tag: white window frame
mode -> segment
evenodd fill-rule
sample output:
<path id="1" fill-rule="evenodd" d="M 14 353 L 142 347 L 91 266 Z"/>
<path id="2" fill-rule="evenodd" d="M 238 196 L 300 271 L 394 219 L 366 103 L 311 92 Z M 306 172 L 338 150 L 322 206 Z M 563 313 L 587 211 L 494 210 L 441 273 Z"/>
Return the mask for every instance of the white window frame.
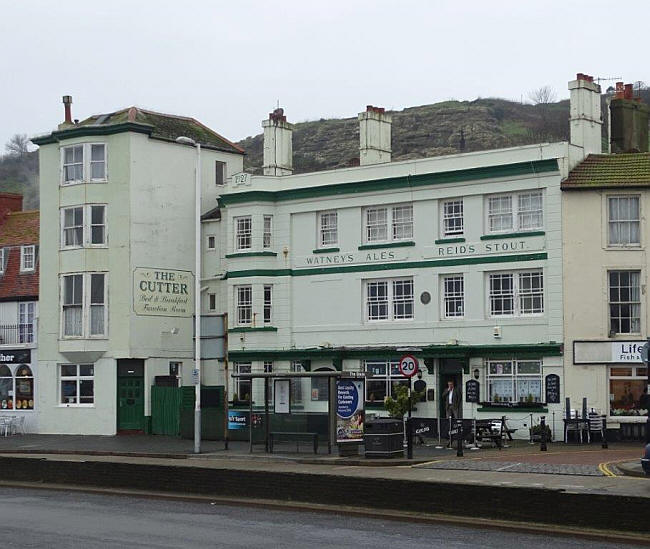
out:
<path id="1" fill-rule="evenodd" d="M 326 248 L 338 246 L 338 212 L 334 210 L 319 212 L 318 215 L 318 248 Z"/>
<path id="2" fill-rule="evenodd" d="M 208 310 L 211 311 L 216 311 L 216 293 L 208 293 Z"/>
<path id="3" fill-rule="evenodd" d="M 91 143 L 79 143 L 72 145 L 61 147 L 60 151 L 61 165 L 60 185 L 64 186 L 87 183 L 100 183 L 108 181 L 108 148 L 106 143 L 100 143 L 95 142 Z M 82 157 L 81 162 L 65 163 L 65 156 L 66 150 L 73 149 L 76 147 L 81 147 L 82 153 Z M 66 167 L 70 165 L 78 165 L 81 164 L 82 170 L 81 179 L 72 179 L 66 181 L 65 177 L 66 171 Z M 104 173 L 103 177 L 97 178 L 92 178 L 92 165 L 101 162 L 104 166 Z M 102 146 L 104 150 L 104 156 L 103 161 L 92 161 L 92 154 L 93 147 Z"/>
<path id="4" fill-rule="evenodd" d="M 379 359 L 373 360 L 371 359 L 362 361 L 362 367 L 364 372 L 368 373 L 368 367 L 373 365 L 378 366 L 382 366 L 386 369 L 384 374 L 371 375 L 366 378 L 365 389 L 365 402 L 383 403 L 383 398 L 377 398 L 370 400 L 372 392 L 369 387 L 369 382 L 376 381 L 385 383 L 386 389 L 386 396 L 390 396 L 394 397 L 393 390 L 393 384 L 408 386 L 408 378 L 402 375 L 399 369 L 399 360 L 383 360 Z"/>
<path id="5" fill-rule="evenodd" d="M 95 378 L 94 374 L 95 364 L 76 364 L 60 363 L 58 366 L 58 387 L 59 397 L 58 399 L 60 407 L 82 407 L 91 408 L 95 406 Z M 76 401 L 64 402 L 63 385 L 64 381 L 76 381 Z M 81 381 L 93 381 L 93 402 L 81 402 Z M 76 366 L 76 375 L 68 375 L 64 376 L 62 370 L 64 366 Z M 92 368 L 92 375 L 82 375 L 81 367 L 88 367 Z M 69 399 L 72 397 L 64 397 Z"/>
<path id="6" fill-rule="evenodd" d="M 64 339 L 106 339 L 108 335 L 108 272 L 74 272 L 60 274 L 60 303 L 59 307 L 60 311 L 60 337 Z M 65 278 L 72 276 L 81 276 L 82 286 L 81 295 L 82 299 L 81 304 L 81 334 L 69 335 L 65 333 L 65 315 L 64 311 L 65 287 Z M 92 275 L 103 275 L 103 304 L 95 303 L 91 303 L 91 285 Z M 91 334 L 91 321 L 92 317 L 91 308 L 100 306 L 103 306 L 103 325 L 104 329 L 102 334 Z M 74 307 L 79 307 L 75 303 Z"/>
<path id="7" fill-rule="evenodd" d="M 272 314 L 273 298 L 273 285 L 264 284 L 263 287 L 263 324 L 267 325 L 271 325 L 273 318 Z"/>
<path id="8" fill-rule="evenodd" d="M 443 238 L 454 237 L 460 237 L 464 235 L 464 202 L 463 198 L 456 198 L 442 201 L 440 214 L 441 226 L 440 231 Z M 448 228 L 452 221 L 460 219 L 460 228 Z M 450 209 L 448 212 L 448 205 Z"/>
<path id="9" fill-rule="evenodd" d="M 370 206 L 363 209 L 363 240 L 364 244 L 375 244 L 397 242 L 405 242 L 412 241 L 414 237 L 414 228 L 413 203 L 401 203 L 398 204 L 374 206 Z M 369 218 L 373 211 L 385 217 L 385 221 L 371 223 Z M 381 236 L 372 236 L 372 229 L 384 227 L 386 238 L 381 238 Z M 405 221 L 399 218 L 398 213 L 403 210 L 410 212 Z M 406 234 L 401 236 L 396 235 L 398 226 L 404 227 Z"/>
<path id="10" fill-rule="evenodd" d="M 263 249 L 268 249 L 272 248 L 272 238 L 273 216 L 271 215 L 263 215 Z"/>
<path id="11" fill-rule="evenodd" d="M 520 359 L 511 358 L 502 360 L 490 359 L 486 360 L 486 393 L 485 397 L 488 402 L 499 402 L 522 403 L 529 402 L 527 398 L 520 395 L 518 381 L 525 382 L 537 382 L 539 386 L 539 395 L 538 399 L 533 398 L 532 403 L 538 403 L 543 402 L 544 398 L 543 375 L 543 363 L 541 359 Z M 495 380 L 510 380 L 510 392 L 512 397 L 507 400 L 492 400 L 491 389 L 491 383 Z M 539 364 L 539 373 L 519 373 L 519 366 L 525 363 L 535 363 Z M 505 363 L 510 364 L 511 369 L 511 373 L 490 373 L 490 368 L 493 364 L 496 370 L 501 363 L 502 367 Z M 533 395 L 529 391 L 528 395 Z"/>
<path id="12" fill-rule="evenodd" d="M 235 316 L 236 324 L 238 326 L 253 326 L 253 289 L 252 285 L 236 285 L 234 288 Z M 242 300 L 242 298 L 247 296 L 244 294 L 248 294 L 249 298 L 248 300 Z M 247 316 L 244 312 L 248 311 Z M 248 320 L 245 319 L 246 315 Z"/>
<path id="13" fill-rule="evenodd" d="M 216 249 L 216 235 L 212 234 L 208 234 L 210 235 L 206 235 L 206 249 L 209 251 L 215 251 Z M 212 243 L 213 245 L 210 244 Z"/>
<path id="14" fill-rule="evenodd" d="M 13 412 L 17 410 L 24 412 L 33 412 L 36 408 L 36 378 L 34 374 L 34 370 L 32 364 L 6 364 L 2 363 L 0 367 L 9 371 L 9 376 L 1 375 L 0 380 L 10 380 L 10 386 L 6 389 L 11 392 L 11 395 L 6 395 L 6 408 L 2 408 L 2 412 Z M 31 402 L 31 406 L 23 407 L 17 407 L 17 400 L 20 400 L 18 393 L 18 383 L 23 380 L 31 380 L 31 391 L 32 395 Z M 29 371 L 30 375 L 26 376 L 19 376 L 18 374 L 24 367 Z"/>
<path id="15" fill-rule="evenodd" d="M 243 401 L 245 396 L 241 394 L 241 388 L 244 384 L 248 385 L 248 391 L 249 399 L 253 399 L 252 390 L 253 385 L 251 380 L 244 380 L 240 378 L 233 378 L 233 392 L 230 394 L 237 394 L 238 400 Z M 234 362 L 234 374 L 251 373 L 252 371 L 252 362 Z"/>
<path id="16" fill-rule="evenodd" d="M 226 184 L 227 176 L 227 163 L 223 161 L 215 160 L 215 185 L 220 188 Z M 219 181 L 219 172 L 221 168 L 221 176 L 222 178 L 220 183 Z"/>
<path id="17" fill-rule="evenodd" d="M 612 381 L 642 382 L 646 386 L 648 378 L 647 373 L 647 366 L 640 364 L 615 364 L 609 365 L 607 369 L 608 377 L 607 388 L 608 386 L 608 394 L 613 396 L 611 385 Z M 623 414 L 621 413 L 613 414 L 614 410 L 622 410 L 619 408 L 613 408 L 612 405 L 613 400 L 608 400 L 608 410 L 610 416 L 619 417 L 647 417 L 647 413 L 642 415 L 634 413 Z M 615 370 L 622 370 L 624 369 L 629 370 L 631 375 L 619 375 L 611 373 Z M 634 410 L 634 408 L 627 408 L 624 410 Z"/>
<path id="18" fill-rule="evenodd" d="M 106 248 L 108 244 L 107 217 L 107 204 L 86 204 L 84 205 L 67 206 L 60 209 L 60 249 L 64 250 L 68 249 L 91 248 Z M 69 227 L 65 227 L 65 217 L 67 211 L 81 209 L 82 215 L 81 225 L 73 225 Z M 80 227 L 82 230 L 81 244 L 66 244 L 66 230 L 75 230 Z M 99 243 L 92 243 L 92 229 L 95 227 L 103 227 L 103 242 Z M 97 224 L 93 223 L 92 218 L 93 208 L 103 208 L 103 224 Z"/>
<path id="19" fill-rule="evenodd" d="M 36 265 L 36 245 L 25 245 L 21 247 L 20 262 L 20 272 L 34 272 Z M 29 262 L 27 258 L 31 258 Z"/>
<path id="20" fill-rule="evenodd" d="M 638 335 L 642 333 L 642 321 L 643 317 L 642 308 L 643 299 L 642 292 L 643 287 L 642 278 L 642 273 L 640 269 L 608 269 L 606 274 L 607 292 L 607 316 L 610 331 L 617 335 Z M 620 286 L 620 273 L 627 273 L 629 277 L 633 274 L 637 275 L 638 286 L 635 285 L 638 297 L 638 302 L 631 299 L 627 301 L 621 300 L 615 301 L 611 300 L 612 288 L 610 275 L 618 272 L 619 278 L 619 284 L 616 288 L 633 288 L 633 285 L 625 286 Z M 619 326 L 619 330 L 621 327 L 621 319 L 626 318 L 630 325 L 630 331 L 620 331 L 613 330 L 612 313 L 612 306 L 631 308 L 637 306 L 638 316 L 633 316 L 630 309 L 630 316 L 624 317 L 618 314 Z M 638 330 L 632 331 L 633 324 L 635 320 L 638 322 Z"/>
<path id="21" fill-rule="evenodd" d="M 465 296 L 464 273 L 449 273 L 441 276 L 441 282 L 440 286 L 442 291 L 441 317 L 448 320 L 459 320 L 465 318 Z M 460 291 L 449 291 L 448 282 L 460 282 Z M 451 313 L 453 303 L 456 303 L 455 314 Z M 458 301 L 460 301 L 460 314 L 458 314 Z"/>
<path id="22" fill-rule="evenodd" d="M 0 274 L 4 273 L 5 268 L 4 263 L 5 265 L 5 248 L 1 247 L 0 248 Z"/>
<path id="23" fill-rule="evenodd" d="M 486 272 L 486 282 L 487 310 L 490 318 L 540 317 L 545 314 L 546 298 L 545 294 L 544 273 L 543 269 L 530 269 L 526 270 L 500 271 Z M 506 277 L 508 276 L 512 277 L 512 292 L 508 293 L 492 294 L 492 283 L 493 277 Z M 493 299 L 508 298 L 511 294 L 513 302 L 512 313 L 500 314 L 495 314 L 493 307 Z M 521 289 L 523 279 L 532 276 L 541 278 L 541 290 L 532 292 Z M 529 312 L 523 312 L 522 300 L 532 298 L 541 298 L 541 311 Z"/>
<path id="24" fill-rule="evenodd" d="M 415 294 L 413 277 L 394 278 L 370 279 L 363 281 L 364 299 L 364 315 L 365 321 L 371 323 L 393 321 L 399 322 L 404 321 L 412 321 L 415 317 Z M 408 284 L 411 288 L 411 294 L 410 299 L 396 299 L 396 284 Z M 369 292 L 371 287 L 378 287 L 381 285 L 386 285 L 387 291 L 385 300 L 371 299 Z M 374 318 L 371 314 L 371 305 L 376 304 L 385 303 L 387 307 L 387 316 Z M 397 308 L 400 304 L 407 305 L 409 302 L 411 306 L 411 316 L 403 316 L 397 313 Z"/>
<path id="25" fill-rule="evenodd" d="M 18 343 L 34 343 L 36 340 L 36 302 L 18 302 Z M 23 333 L 23 327 L 25 327 L 25 332 Z"/>
<path id="26" fill-rule="evenodd" d="M 248 215 L 249 216 L 238 216 L 233 218 L 234 224 L 234 248 L 235 252 L 252 250 L 253 244 L 253 229 L 252 216 Z M 248 245 L 243 247 L 239 245 L 246 239 L 248 240 Z M 244 227 L 247 222 L 248 228 Z M 240 223 L 242 224 L 240 231 Z"/>
<path id="27" fill-rule="evenodd" d="M 543 190 L 539 189 L 531 189 L 522 191 L 510 193 L 503 193 L 485 196 L 485 234 L 506 234 L 516 232 L 530 232 L 542 230 L 544 229 L 545 216 L 544 212 L 545 198 Z M 532 195 L 538 195 L 541 199 L 541 209 L 523 209 L 521 202 L 523 198 Z M 498 216 L 508 216 L 510 220 L 510 227 L 492 230 L 491 225 L 491 218 Z M 492 213 L 490 209 L 490 201 L 507 199 L 510 198 L 510 209 Z M 541 217 L 541 221 L 538 225 L 522 228 L 522 224 L 521 219 L 523 215 L 535 214 L 537 212 Z"/>
<path id="28" fill-rule="evenodd" d="M 606 195 L 606 216 L 607 214 L 606 236 L 607 246 L 613 248 L 639 248 L 641 245 L 641 221 L 642 217 L 641 208 L 641 196 L 637 194 L 616 194 L 616 195 Z M 612 221 L 612 200 L 635 199 L 637 202 L 637 207 L 638 215 L 637 219 L 631 219 Z M 631 226 L 636 223 L 637 227 L 638 241 L 634 242 L 630 240 L 629 242 L 621 242 L 615 243 L 611 242 L 610 233 L 611 226 L 615 224 L 628 227 L 627 233 L 631 236 Z"/>

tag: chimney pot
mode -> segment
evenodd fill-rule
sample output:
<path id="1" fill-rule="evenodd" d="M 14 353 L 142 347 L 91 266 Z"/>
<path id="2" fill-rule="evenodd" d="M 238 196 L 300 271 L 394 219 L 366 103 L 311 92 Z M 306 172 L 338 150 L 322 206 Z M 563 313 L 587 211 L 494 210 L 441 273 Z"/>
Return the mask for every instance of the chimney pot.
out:
<path id="1" fill-rule="evenodd" d="M 68 95 L 66 95 L 62 97 L 62 101 L 64 105 L 65 117 L 65 123 L 68 124 L 72 124 L 71 108 L 72 100 L 72 96 Z"/>

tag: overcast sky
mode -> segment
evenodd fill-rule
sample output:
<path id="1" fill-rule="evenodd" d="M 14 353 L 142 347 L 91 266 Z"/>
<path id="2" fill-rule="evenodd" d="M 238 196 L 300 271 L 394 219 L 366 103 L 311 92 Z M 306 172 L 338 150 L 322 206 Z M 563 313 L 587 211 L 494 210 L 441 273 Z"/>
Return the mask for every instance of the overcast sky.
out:
<path id="1" fill-rule="evenodd" d="M 16 133 L 38 134 L 50 131 L 63 119 L 62 95 L 73 95 L 73 119 L 134 105 L 169 113 L 193 116 L 233 141 L 261 132 L 260 124 L 279 100 L 290 122 L 355 115 L 369 104 L 395 109 L 447 100 L 494 96 L 519 100 L 531 90 L 546 84 L 552 86 L 560 98 L 567 97 L 566 83 L 579 71 L 602 77 L 618 77 L 627 82 L 649 80 L 647 20 L 650 13 L 649 0 L 618 2 L 607 0 L 486 1 L 398 0 L 259 1 L 73 0 L 58 1 L 0 0 L 0 53 L 2 77 L 0 88 L 0 153 L 9 137 Z"/>

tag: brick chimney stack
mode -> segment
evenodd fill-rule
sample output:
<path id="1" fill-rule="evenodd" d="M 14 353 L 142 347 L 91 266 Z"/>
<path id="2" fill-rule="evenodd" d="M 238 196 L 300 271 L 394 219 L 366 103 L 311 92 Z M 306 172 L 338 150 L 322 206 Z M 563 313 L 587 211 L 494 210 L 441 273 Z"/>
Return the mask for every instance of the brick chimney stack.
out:
<path id="1" fill-rule="evenodd" d="M 648 132 L 649 107 L 641 101 L 640 97 L 634 95 L 633 85 L 617 81 L 615 94 L 610 103 L 609 147 L 611 153 L 647 152 L 649 143 Z"/>
<path id="2" fill-rule="evenodd" d="M 15 193 L 0 193 L 0 225 L 2 225 L 6 219 L 7 215 L 11 212 L 20 212 L 23 208 L 23 195 Z"/>
<path id="3" fill-rule="evenodd" d="M 391 160 L 391 140 L 392 118 L 390 114 L 386 113 L 384 108 L 368 105 L 365 112 L 359 113 L 358 118 L 360 125 L 360 166 L 384 163 L 389 163 Z"/>
<path id="4" fill-rule="evenodd" d="M 264 133 L 263 158 L 263 171 L 264 175 L 272 175 L 276 176 L 291 175 L 293 171 L 292 160 L 292 137 L 293 125 L 288 123 L 283 109 L 278 107 L 270 114 L 268 119 L 262 122 Z"/>

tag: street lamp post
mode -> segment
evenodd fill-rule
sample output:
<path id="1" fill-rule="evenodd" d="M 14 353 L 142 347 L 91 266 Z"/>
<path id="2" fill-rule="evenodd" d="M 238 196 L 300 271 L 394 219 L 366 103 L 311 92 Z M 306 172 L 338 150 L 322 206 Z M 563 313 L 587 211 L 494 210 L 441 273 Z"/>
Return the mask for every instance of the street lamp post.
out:
<path id="1" fill-rule="evenodd" d="M 201 212 L 201 145 L 190 137 L 180 136 L 176 138 L 176 143 L 187 144 L 196 147 L 195 190 L 195 273 L 194 296 L 195 301 L 194 308 L 195 312 L 194 317 L 195 327 L 194 348 L 195 370 L 193 374 L 195 389 L 194 430 L 194 453 L 200 453 L 201 441 L 201 350 L 201 311 L 200 300 L 201 278 L 201 222 L 200 218 Z"/>

